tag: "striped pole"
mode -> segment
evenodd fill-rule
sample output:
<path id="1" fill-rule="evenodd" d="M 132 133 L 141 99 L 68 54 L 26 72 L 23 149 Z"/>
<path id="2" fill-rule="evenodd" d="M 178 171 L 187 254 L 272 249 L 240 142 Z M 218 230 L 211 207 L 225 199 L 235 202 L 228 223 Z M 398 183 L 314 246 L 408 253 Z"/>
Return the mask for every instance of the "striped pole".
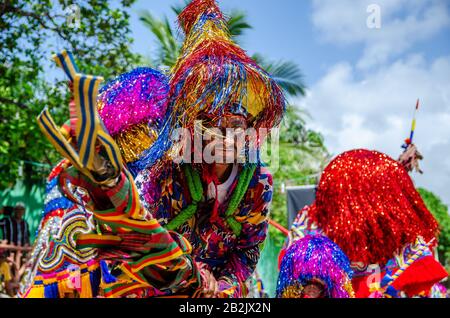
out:
<path id="1" fill-rule="evenodd" d="M 405 144 L 401 147 L 405 149 L 409 148 L 407 147 L 413 143 L 413 140 L 416 127 L 416 121 L 417 115 L 419 108 L 420 104 L 420 100 L 418 98 L 417 100 L 412 121 L 410 135 L 408 139 L 405 140 Z"/>
<path id="2" fill-rule="evenodd" d="M 410 143 L 414 142 L 413 141 L 414 134 L 416 126 L 416 118 L 419 107 L 420 101 L 418 98 L 416 105 L 416 107 L 414 113 L 411 129 L 410 138 Z"/>
<path id="3" fill-rule="evenodd" d="M 64 50 L 63 52 L 54 55 L 53 58 L 57 65 L 61 67 L 69 79 L 73 87 L 74 103 L 71 102 L 70 107 L 71 124 L 76 119 L 75 127 L 68 128 L 70 130 L 74 128 L 76 136 L 77 149 L 76 150 L 63 134 L 67 128 L 62 129 L 56 125 L 47 108 L 37 117 L 38 123 L 44 134 L 58 151 L 73 164 L 75 168 L 97 184 L 105 183 L 109 180 L 103 181 L 97 180 L 91 171 L 95 171 L 94 162 L 94 158 L 96 154 L 96 149 L 97 141 L 103 146 L 106 151 L 108 160 L 113 166 L 118 175 L 122 169 L 122 158 L 118 147 L 110 135 L 106 132 L 101 124 L 97 111 L 97 97 L 100 83 L 104 80 L 102 77 L 87 75 L 80 73 L 71 52 Z M 134 213 L 139 213 L 140 209 L 133 209 L 132 216 L 138 216 Z"/>
<path id="4" fill-rule="evenodd" d="M 286 236 L 290 235 L 289 234 L 289 231 L 281 225 L 273 220 L 272 219 L 268 219 L 268 223 L 274 227 Z"/>

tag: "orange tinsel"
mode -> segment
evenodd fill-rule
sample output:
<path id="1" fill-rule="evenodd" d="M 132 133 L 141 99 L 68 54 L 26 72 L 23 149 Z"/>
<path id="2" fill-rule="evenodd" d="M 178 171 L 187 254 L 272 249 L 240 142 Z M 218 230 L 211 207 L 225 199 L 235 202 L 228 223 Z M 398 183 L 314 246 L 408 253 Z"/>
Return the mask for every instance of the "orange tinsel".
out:
<path id="1" fill-rule="evenodd" d="M 219 20 L 224 18 L 215 0 L 192 0 L 179 15 L 178 18 L 179 25 L 181 26 L 185 34 L 191 33 L 192 28 L 198 20 L 200 14 L 204 13 L 209 14 L 215 14 Z"/>

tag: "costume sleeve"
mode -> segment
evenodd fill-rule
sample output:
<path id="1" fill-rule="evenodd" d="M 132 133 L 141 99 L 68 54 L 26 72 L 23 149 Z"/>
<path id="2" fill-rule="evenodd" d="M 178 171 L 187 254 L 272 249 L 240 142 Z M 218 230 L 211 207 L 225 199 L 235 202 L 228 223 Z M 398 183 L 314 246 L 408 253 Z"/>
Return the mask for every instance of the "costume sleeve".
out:
<path id="1" fill-rule="evenodd" d="M 427 244 L 420 238 L 418 238 L 415 243 L 408 246 L 403 249 L 400 256 L 396 259 L 402 258 L 401 265 L 399 269 L 390 277 L 384 278 L 392 281 L 391 285 L 389 285 L 388 292 L 392 290 L 401 291 L 405 292 L 410 297 L 424 293 L 426 294 L 429 292 L 433 285 L 445 279 L 448 275 L 445 269 L 435 258 Z"/>
<path id="2" fill-rule="evenodd" d="M 119 231 L 111 231 L 107 228 L 103 229 L 103 235 L 92 235 L 80 236 L 77 240 L 78 249 L 93 243 L 100 247 L 98 258 L 104 260 L 119 261 L 121 270 L 119 275 L 114 275 L 118 280 L 113 282 L 107 290 L 107 297 L 124 297 L 122 285 L 124 280 L 128 284 L 132 285 L 136 283 L 142 284 L 142 288 L 154 289 L 156 294 L 176 294 L 185 293 L 190 296 L 198 289 L 200 282 L 200 274 L 196 264 L 190 255 L 192 248 L 190 244 L 182 235 L 164 228 L 152 211 L 148 211 L 145 204 L 141 206 L 144 218 L 138 220 L 131 218 L 128 214 L 129 210 L 135 205 L 143 204 L 135 187 L 140 186 L 141 179 L 135 184 L 130 176 L 122 174 L 118 183 L 112 187 L 96 194 L 91 195 L 95 201 L 103 201 L 106 196 L 111 203 L 114 216 L 103 218 L 103 211 L 96 211 L 96 218 L 108 227 L 118 229 Z M 120 229 L 126 229 L 131 231 L 120 231 Z"/>
<path id="3" fill-rule="evenodd" d="M 268 223 L 267 219 L 272 198 L 272 177 L 268 171 L 261 168 L 251 182 L 243 203 L 236 219 L 242 224 L 242 230 L 236 245 L 231 254 L 229 260 L 220 272 L 218 276 L 219 289 L 233 298 L 245 296 L 247 292 L 245 284 L 246 280 L 251 276 L 255 269 L 260 257 L 260 247 L 266 238 L 268 227 Z"/>
<path id="4" fill-rule="evenodd" d="M 133 180 L 123 169 L 118 178 L 107 187 L 98 185 L 92 182 L 86 177 L 81 175 L 78 171 L 72 170 L 76 177 L 68 180 L 74 184 L 82 188 L 86 189 L 89 194 L 85 199 L 88 201 L 86 205 L 95 207 L 95 210 L 99 211 L 114 210 L 116 214 L 126 214 L 135 208 L 139 198 L 137 194 L 136 189 L 132 183 Z"/>
<path id="5" fill-rule="evenodd" d="M 148 266 L 142 269 L 140 273 L 144 279 L 154 287 L 162 291 L 168 290 L 172 293 L 184 294 L 192 295 L 200 286 L 201 282 L 200 269 L 197 263 L 193 260 L 191 254 L 190 256 L 191 248 L 190 243 L 178 233 L 171 231 L 169 231 L 171 239 L 172 239 L 181 247 L 183 254 L 176 258 L 170 261 Z"/>

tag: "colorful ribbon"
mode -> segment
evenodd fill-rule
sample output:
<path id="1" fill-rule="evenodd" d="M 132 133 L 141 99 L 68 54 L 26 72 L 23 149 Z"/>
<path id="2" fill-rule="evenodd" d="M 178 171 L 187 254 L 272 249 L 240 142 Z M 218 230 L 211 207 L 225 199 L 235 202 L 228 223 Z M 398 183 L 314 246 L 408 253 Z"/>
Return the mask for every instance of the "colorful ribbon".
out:
<path id="1" fill-rule="evenodd" d="M 122 160 L 119 149 L 111 137 L 104 129 L 98 116 L 96 100 L 100 83 L 104 80 L 100 77 L 80 74 L 71 53 L 67 51 L 63 51 L 62 53 L 54 55 L 54 60 L 64 71 L 73 85 L 73 89 L 75 100 L 76 132 L 78 153 L 64 136 L 53 120 L 47 108 L 44 109 L 37 119 L 39 126 L 47 138 L 58 151 L 63 156 L 69 160 L 75 168 L 94 182 L 98 184 L 106 184 L 109 180 L 99 180 L 91 173 L 95 171 L 94 163 L 94 159 L 96 155 L 96 147 L 97 143 L 103 146 L 107 155 L 106 159 L 110 161 L 117 175 L 122 171 Z"/>

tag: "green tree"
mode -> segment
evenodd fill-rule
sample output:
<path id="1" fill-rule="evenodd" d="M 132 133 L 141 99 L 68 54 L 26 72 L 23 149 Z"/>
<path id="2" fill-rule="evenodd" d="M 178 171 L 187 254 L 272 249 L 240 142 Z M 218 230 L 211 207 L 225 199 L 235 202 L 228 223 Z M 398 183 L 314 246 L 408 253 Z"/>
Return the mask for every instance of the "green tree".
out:
<path id="1" fill-rule="evenodd" d="M 418 190 L 427 207 L 439 223 L 440 228 L 439 243 L 438 248 L 439 258 L 442 263 L 446 265 L 447 271 L 450 271 L 450 217 L 448 209 L 448 206 L 443 203 L 440 198 L 430 191 L 420 188 Z"/>
<path id="2" fill-rule="evenodd" d="M 314 184 L 317 180 L 317 175 L 329 158 L 329 155 L 324 145 L 323 138 L 319 133 L 306 128 L 308 114 L 295 105 L 288 105 L 285 118 L 281 126 L 279 151 L 280 167 L 274 174 L 274 194 L 271 211 L 272 219 L 287 227 L 287 219 L 286 196 L 282 191 L 283 185 Z M 177 33 L 173 28 L 167 17 L 157 18 L 147 11 L 141 11 L 140 19 L 157 40 L 157 57 L 150 62 L 152 66 L 165 69 L 170 68 L 174 65 L 179 55 L 182 43 L 182 38 L 177 38 Z M 259 54 L 255 54 L 251 57 L 273 76 L 277 82 L 284 90 L 289 98 L 293 97 L 304 96 L 306 88 L 301 70 L 298 65 L 290 61 L 270 61 Z M 246 15 L 237 9 L 228 14 L 228 27 L 233 40 L 239 43 L 240 37 L 252 26 L 248 23 Z M 271 235 L 275 241 L 275 245 L 280 247 L 285 237 L 274 228 L 270 228 Z M 171 7 L 176 16 L 181 12 L 183 5 Z"/>
<path id="3" fill-rule="evenodd" d="M 63 49 L 71 50 L 79 60 L 79 67 L 83 72 L 103 76 L 107 79 L 132 67 L 138 62 L 138 58 L 130 52 L 129 47 L 131 43 L 128 11 L 134 0 L 125 0 L 112 4 L 105 0 L 93 0 L 79 1 L 74 5 L 66 1 L 13 0 L 1 2 L 0 7 L 0 134 L 0 189 L 12 186 L 19 176 L 21 170 L 25 179 L 33 181 L 42 180 L 60 157 L 42 135 L 36 123 L 36 117 L 44 107 L 49 106 L 56 121 L 60 123 L 68 117 L 67 105 L 69 97 L 66 78 L 57 71 L 51 60 L 51 54 L 56 53 Z"/>
<path id="4" fill-rule="evenodd" d="M 279 168 L 273 171 L 274 187 L 274 192 L 271 210 L 271 217 L 280 224 L 287 227 L 287 199 L 285 191 L 287 186 L 308 185 L 313 185 L 318 183 L 320 173 L 331 158 L 324 144 L 323 136 L 319 133 L 306 127 L 309 116 L 306 112 L 291 104 L 287 108 L 285 117 L 280 128 L 279 164 Z M 285 238 L 273 228 L 270 228 L 271 234 L 277 246 L 281 246 Z"/>

